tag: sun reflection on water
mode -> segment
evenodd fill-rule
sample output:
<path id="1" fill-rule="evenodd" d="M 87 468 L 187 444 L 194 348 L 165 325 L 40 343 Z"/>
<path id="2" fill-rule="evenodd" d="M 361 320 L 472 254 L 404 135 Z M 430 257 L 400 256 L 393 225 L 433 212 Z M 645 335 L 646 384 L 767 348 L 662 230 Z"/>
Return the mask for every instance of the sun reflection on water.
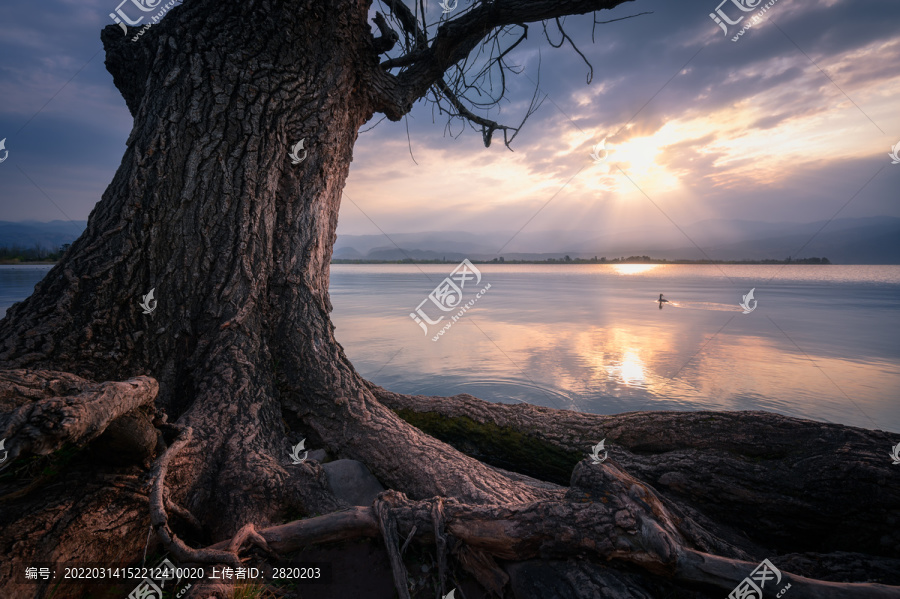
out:
<path id="1" fill-rule="evenodd" d="M 620 362 L 610 367 L 608 372 L 624 385 L 631 386 L 642 386 L 645 381 L 645 366 L 638 351 L 632 348 L 625 349 L 625 351 Z"/>
<path id="2" fill-rule="evenodd" d="M 629 275 L 642 273 L 664 266 L 660 264 L 614 264 L 612 266 L 614 271 L 619 274 Z"/>

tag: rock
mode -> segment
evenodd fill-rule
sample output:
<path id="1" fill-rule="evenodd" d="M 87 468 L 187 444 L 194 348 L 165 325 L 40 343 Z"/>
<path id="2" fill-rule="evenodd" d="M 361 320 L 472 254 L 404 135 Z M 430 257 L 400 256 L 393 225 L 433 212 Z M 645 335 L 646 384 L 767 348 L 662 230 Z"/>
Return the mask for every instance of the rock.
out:
<path id="1" fill-rule="evenodd" d="M 328 457 L 327 452 L 323 449 L 319 449 L 315 450 L 310 450 L 308 453 L 307 459 L 316 461 L 322 463 L 326 461 Z"/>
<path id="2" fill-rule="evenodd" d="M 360 506 L 371 506 L 376 496 L 385 490 L 381 483 L 376 479 L 362 462 L 346 459 L 340 459 L 326 463 L 322 463 L 322 467 L 325 471 L 329 485 L 337 498 L 351 505 Z"/>

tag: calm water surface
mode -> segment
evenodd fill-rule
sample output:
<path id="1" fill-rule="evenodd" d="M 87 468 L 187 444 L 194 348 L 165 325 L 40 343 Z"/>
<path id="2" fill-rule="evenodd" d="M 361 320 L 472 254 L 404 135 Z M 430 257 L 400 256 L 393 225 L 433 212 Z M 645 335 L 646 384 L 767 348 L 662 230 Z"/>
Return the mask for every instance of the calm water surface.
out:
<path id="1" fill-rule="evenodd" d="M 436 395 L 466 393 L 497 402 L 524 402 L 601 414 L 641 410 L 769 410 L 787 415 L 900 432 L 900 266 L 598 265 L 476 265 L 483 277 L 476 290 L 490 282 L 491 288 L 435 343 L 431 326 L 427 336 L 409 315 L 452 269 L 452 265 L 332 265 L 331 290 L 337 337 L 362 375 L 397 392 Z M 754 287 L 755 311 L 745 315 L 738 303 Z M 660 310 L 655 300 L 661 292 L 671 301 Z"/>
<path id="2" fill-rule="evenodd" d="M 398 392 L 434 395 L 467 393 L 496 402 L 520 402 L 604 414 L 641 410 L 767 410 L 800 417 L 900 432 L 900 266 L 576 265 L 476 265 L 483 277 L 476 290 L 490 283 L 490 289 L 436 342 L 431 339 L 439 326 L 430 326 L 428 335 L 408 316 L 450 272 L 454 265 L 332 265 L 331 293 L 337 337 L 362 376 Z M 0 266 L 0 316 L 14 302 L 26 298 L 50 266 Z M 758 304 L 753 312 L 744 315 L 738 303 L 752 287 Z M 670 300 L 661 310 L 655 300 L 661 292 Z"/>

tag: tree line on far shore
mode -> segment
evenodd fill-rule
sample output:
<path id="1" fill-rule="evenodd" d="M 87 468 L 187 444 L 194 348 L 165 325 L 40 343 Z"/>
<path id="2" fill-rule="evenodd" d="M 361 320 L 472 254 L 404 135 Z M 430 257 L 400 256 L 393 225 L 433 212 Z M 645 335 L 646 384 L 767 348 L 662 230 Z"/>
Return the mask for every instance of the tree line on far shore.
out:
<path id="1" fill-rule="evenodd" d="M 572 258 L 567 255 L 562 258 L 549 258 L 542 260 L 524 260 L 514 259 L 508 260 L 503 257 L 491 259 L 470 259 L 471 263 L 482 264 L 619 264 L 625 263 L 640 264 L 826 264 L 832 264 L 826 257 L 815 257 L 794 259 L 790 256 L 783 260 L 766 259 L 760 260 L 676 260 L 656 259 L 645 255 L 624 257 L 609 259 L 605 257 L 581 258 Z M 0 263 L 57 262 L 71 244 L 63 244 L 54 251 L 38 245 L 30 248 L 16 245 L 0 248 Z M 334 259 L 331 263 L 340 264 L 455 264 L 460 261 L 456 259 L 441 259 L 421 260 L 408 258 L 399 260 Z"/>
<path id="2" fill-rule="evenodd" d="M 581 258 L 572 258 L 567 254 L 564 258 L 548 258 L 543 260 L 507 259 L 501 257 L 490 260 L 482 259 L 470 259 L 471 263 L 480 264 L 620 264 L 624 263 L 639 264 L 820 264 L 827 265 L 832 264 L 827 257 L 815 257 L 794 259 L 790 256 L 783 260 L 768 259 L 756 260 L 693 260 L 681 259 L 675 260 L 657 259 L 646 256 L 632 256 L 609 259 L 605 257 Z M 331 263 L 338 264 L 457 264 L 459 259 L 416 259 L 408 258 L 400 260 L 333 259 Z"/>
<path id="3" fill-rule="evenodd" d="M 4 263 L 8 264 L 12 263 L 39 262 L 57 262 L 70 246 L 70 244 L 63 244 L 54 250 L 38 245 L 31 247 L 27 247 L 16 245 L 5 247 L 0 247 L 0 263 Z"/>

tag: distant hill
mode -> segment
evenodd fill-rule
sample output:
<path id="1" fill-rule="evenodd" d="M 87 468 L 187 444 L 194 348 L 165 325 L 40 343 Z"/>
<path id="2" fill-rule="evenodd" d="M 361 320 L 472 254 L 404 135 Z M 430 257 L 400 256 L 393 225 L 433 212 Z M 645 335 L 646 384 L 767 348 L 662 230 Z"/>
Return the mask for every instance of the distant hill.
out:
<path id="1" fill-rule="evenodd" d="M 485 234 L 452 231 L 379 235 L 339 235 L 335 247 L 334 259 L 379 260 L 392 261 L 405 259 L 458 261 L 465 257 L 481 260 L 491 260 L 499 255 L 511 260 L 543 260 L 568 256 L 573 258 L 614 257 L 650 254 L 653 258 L 670 259 L 754 260 L 814 257 L 827 257 L 834 264 L 900 264 L 900 218 L 883 216 L 879 217 L 840 219 L 807 223 L 768 223 L 760 221 L 718 219 L 701 221 L 684 227 L 685 234 L 674 227 L 650 227 L 642 229 L 608 230 L 599 235 L 594 231 L 581 230 L 525 232 L 516 235 L 510 231 Z M 691 241 L 700 246 L 702 253 Z"/>
<path id="2" fill-rule="evenodd" d="M 581 258 L 647 255 L 661 259 L 763 260 L 825 256 L 834 264 L 900 264 L 900 218 L 881 216 L 806 223 L 769 223 L 761 221 L 718 219 L 702 221 L 682 227 L 690 240 L 675 227 L 658 227 L 594 230 L 576 230 L 475 233 L 459 231 L 436 231 L 382 235 L 339 235 L 334 248 L 334 259 L 395 261 L 404 259 L 460 261 L 464 258 L 491 260 L 499 255 L 511 260 L 542 260 L 565 257 Z M 0 221 L 0 247 L 40 248 L 53 250 L 78 238 L 86 227 L 86 221 L 57 221 L 47 222 L 28 221 L 18 222 Z M 700 245 L 702 253 L 690 241 Z"/>
<path id="3" fill-rule="evenodd" d="M 48 222 L 28 221 L 14 222 L 0 220 L 0 247 L 13 247 L 32 248 L 36 246 L 49 250 L 55 250 L 63 244 L 71 243 L 80 236 L 86 227 L 87 221 L 68 221 L 57 220 Z"/>
<path id="4" fill-rule="evenodd" d="M 826 256 L 835 264 L 900 264 L 900 223 L 887 221 L 868 225 L 844 228 L 832 231 L 826 228 L 800 250 L 812 235 L 787 235 L 718 246 L 704 249 L 714 260 L 733 260 L 745 258 L 762 259 L 783 259 L 787 257 Z M 685 247 L 672 253 L 693 257 L 700 253 L 693 247 Z"/>

